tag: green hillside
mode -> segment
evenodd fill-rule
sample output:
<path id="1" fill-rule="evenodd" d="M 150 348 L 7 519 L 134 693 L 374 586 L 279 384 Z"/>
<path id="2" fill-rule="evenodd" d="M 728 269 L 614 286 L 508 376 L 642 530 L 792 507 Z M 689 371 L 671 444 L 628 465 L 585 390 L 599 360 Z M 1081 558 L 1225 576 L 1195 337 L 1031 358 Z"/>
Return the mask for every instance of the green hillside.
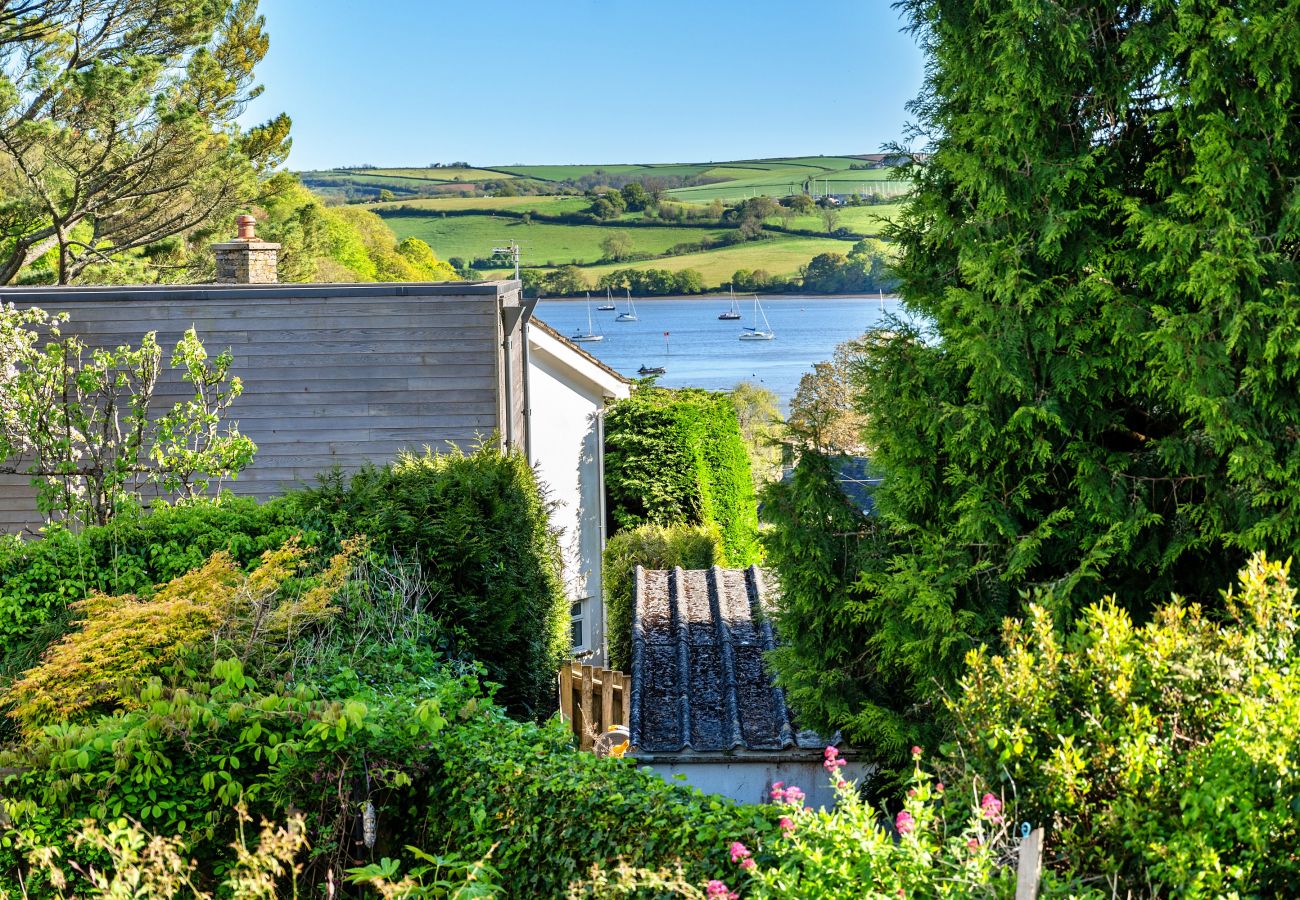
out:
<path id="1" fill-rule="evenodd" d="M 726 285 L 737 272 L 758 270 L 770 278 L 773 291 L 798 287 L 803 268 L 818 254 L 833 253 L 843 257 L 864 237 L 877 237 L 897 212 L 909 185 L 875 159 L 853 156 L 809 156 L 687 163 L 514 165 L 354 168 L 300 173 L 305 184 L 330 202 L 360 203 L 383 217 L 400 238 L 417 237 L 427 242 L 440 258 L 463 260 L 467 278 L 508 274 L 503 261 L 493 256 L 493 248 L 513 241 L 520 246 L 522 268 L 539 278 L 564 266 L 577 265 L 590 283 L 616 269 L 699 271 L 706 289 Z M 776 200 L 804 194 L 818 205 L 797 214 L 785 209 L 742 227 L 748 200 L 763 196 Z M 593 199 L 634 183 L 660 199 L 647 209 L 597 208 Z M 798 208 L 796 198 L 785 205 Z"/>

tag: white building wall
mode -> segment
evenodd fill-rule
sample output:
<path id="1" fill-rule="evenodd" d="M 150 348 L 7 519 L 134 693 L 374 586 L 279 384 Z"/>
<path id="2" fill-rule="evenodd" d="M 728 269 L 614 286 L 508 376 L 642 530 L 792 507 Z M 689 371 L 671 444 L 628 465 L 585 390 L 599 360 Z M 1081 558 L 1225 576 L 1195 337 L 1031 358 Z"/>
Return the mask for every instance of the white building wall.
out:
<path id="1" fill-rule="evenodd" d="M 706 793 L 722 795 L 742 803 L 757 804 L 770 802 L 770 793 L 775 782 L 783 782 L 785 786 L 797 786 L 806 793 L 805 804 L 815 809 L 831 810 L 836 806 L 835 791 L 822 764 L 816 761 L 751 758 L 713 759 L 646 760 L 647 764 L 665 780 L 671 782 L 682 781 Z M 840 769 L 841 777 L 863 786 L 876 770 L 876 766 L 855 761 Z"/>
<path id="2" fill-rule="evenodd" d="M 528 398 L 530 458 L 555 505 L 551 523 L 560 530 L 566 588 L 573 604 L 575 629 L 581 628 L 581 641 L 575 641 L 575 653 L 591 652 L 593 664 L 603 665 L 606 657 L 601 561 L 605 540 L 603 441 L 603 410 L 608 396 L 628 396 L 630 386 L 603 370 L 562 339 L 529 324 Z"/>

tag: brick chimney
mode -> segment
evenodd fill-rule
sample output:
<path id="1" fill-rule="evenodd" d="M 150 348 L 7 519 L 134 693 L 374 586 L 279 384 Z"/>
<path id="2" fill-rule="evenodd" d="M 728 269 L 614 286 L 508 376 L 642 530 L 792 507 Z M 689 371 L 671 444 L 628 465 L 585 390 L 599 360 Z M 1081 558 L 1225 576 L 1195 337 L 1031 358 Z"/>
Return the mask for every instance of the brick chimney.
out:
<path id="1" fill-rule="evenodd" d="M 277 283 L 277 255 L 281 244 L 257 240 L 255 233 L 256 219 L 250 215 L 237 216 L 237 237 L 230 241 L 212 245 L 216 258 L 216 284 L 254 284 Z"/>

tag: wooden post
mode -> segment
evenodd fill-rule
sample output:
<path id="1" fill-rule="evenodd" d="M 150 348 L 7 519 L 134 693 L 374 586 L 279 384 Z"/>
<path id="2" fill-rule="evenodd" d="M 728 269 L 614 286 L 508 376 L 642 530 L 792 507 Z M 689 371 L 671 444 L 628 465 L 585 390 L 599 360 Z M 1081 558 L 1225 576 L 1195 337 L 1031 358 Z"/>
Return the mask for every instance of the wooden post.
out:
<path id="1" fill-rule="evenodd" d="M 581 670 L 581 694 L 580 703 L 581 715 L 575 723 L 581 728 L 579 746 L 580 750 L 590 750 L 593 742 L 593 684 L 594 676 L 593 667 L 589 665 L 582 665 Z"/>
<path id="2" fill-rule="evenodd" d="M 1044 831 L 1041 827 L 1032 831 L 1020 844 L 1017 874 L 1016 900 L 1035 900 L 1038 894 L 1041 875 Z"/>
<path id="3" fill-rule="evenodd" d="M 615 689 L 614 685 L 616 674 L 608 669 L 603 669 L 601 673 L 601 705 L 600 734 L 608 731 L 615 723 L 613 715 Z"/>
<path id="4" fill-rule="evenodd" d="M 562 718 L 571 724 L 573 720 L 573 687 L 572 666 L 567 663 L 560 669 L 558 677 L 559 689 L 559 705 Z"/>

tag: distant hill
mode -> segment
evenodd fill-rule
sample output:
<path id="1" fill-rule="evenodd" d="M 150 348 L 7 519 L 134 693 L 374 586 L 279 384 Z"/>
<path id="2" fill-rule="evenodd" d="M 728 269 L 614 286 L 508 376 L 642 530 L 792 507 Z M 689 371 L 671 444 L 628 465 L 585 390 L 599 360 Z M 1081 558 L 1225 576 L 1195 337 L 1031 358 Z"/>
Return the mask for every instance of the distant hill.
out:
<path id="1" fill-rule="evenodd" d="M 885 154 L 865 154 L 858 156 L 820 156 L 676 164 L 532 165 L 472 167 L 463 165 L 416 168 L 350 168 L 299 172 L 302 182 L 327 200 L 349 202 L 378 200 L 382 190 L 391 191 L 396 200 L 470 195 L 498 191 L 504 182 L 513 181 L 520 193 L 550 193 L 565 187 L 578 192 L 601 185 L 620 187 L 629 181 L 658 182 L 670 197 L 687 202 L 736 201 L 757 195 L 782 196 L 795 193 L 870 194 L 893 198 L 904 193 L 907 184 L 894 180 Z"/>
<path id="2" fill-rule="evenodd" d="M 507 274 L 507 263 L 492 251 L 509 242 L 519 243 L 526 282 L 552 294 L 626 287 L 641 293 L 692 292 L 734 285 L 737 290 L 794 290 L 815 283 L 803 273 L 816 257 L 848 258 L 860 240 L 880 236 L 909 186 L 890 165 L 898 161 L 877 153 L 858 156 L 821 156 L 672 164 L 541 165 L 472 166 L 467 163 L 421 168 L 362 167 L 298 173 L 304 184 L 328 202 L 360 204 L 382 216 L 400 238 L 417 237 L 429 243 L 439 258 L 452 260 L 468 278 L 498 277 Z M 603 218 L 593 214 L 589 190 L 621 190 L 635 182 L 660 199 L 651 209 L 619 212 Z M 760 229 L 743 228 L 738 208 L 759 195 L 778 199 L 806 193 L 820 204 L 795 216 L 790 210 L 763 218 Z M 875 290 L 879 281 L 861 277 L 865 267 L 850 260 L 843 279 L 833 270 L 818 281 L 827 290 Z M 611 249 L 610 236 L 617 236 L 618 252 Z"/>

